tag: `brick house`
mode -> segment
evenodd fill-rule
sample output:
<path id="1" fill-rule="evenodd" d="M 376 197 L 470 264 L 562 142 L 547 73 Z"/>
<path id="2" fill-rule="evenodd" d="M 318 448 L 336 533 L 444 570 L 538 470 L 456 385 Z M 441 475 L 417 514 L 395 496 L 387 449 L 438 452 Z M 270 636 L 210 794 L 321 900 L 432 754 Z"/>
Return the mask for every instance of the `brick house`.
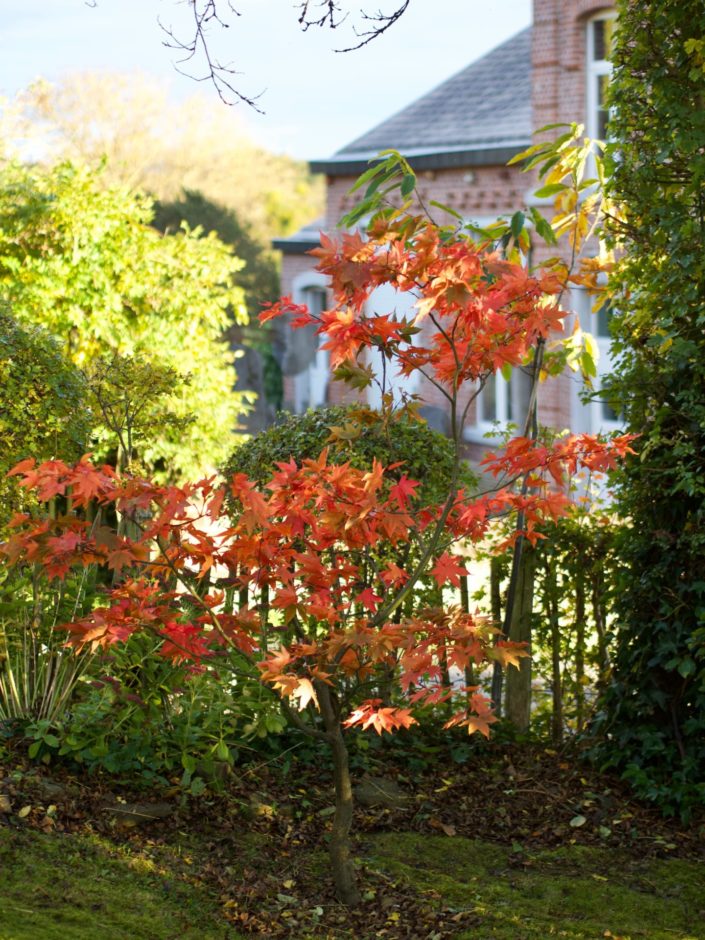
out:
<path id="1" fill-rule="evenodd" d="M 314 270 L 314 261 L 305 253 L 317 244 L 319 230 L 333 232 L 341 216 L 351 208 L 350 186 L 380 150 L 394 147 L 407 157 L 417 173 L 420 194 L 426 204 L 432 199 L 452 207 L 470 221 L 484 225 L 525 205 L 534 187 L 531 179 L 506 163 L 515 154 L 531 144 L 533 130 L 552 123 L 576 121 L 585 123 L 588 136 L 604 137 L 607 113 L 602 103 L 610 72 L 608 57 L 614 11 L 602 0 L 533 0 L 533 24 L 325 160 L 311 161 L 311 170 L 327 175 L 326 216 L 274 246 L 282 252 L 282 292 L 319 310 L 326 305 L 325 279 Z M 326 353 L 318 349 L 314 332 L 288 331 L 284 338 L 285 403 L 296 413 L 323 404 L 351 400 L 352 392 L 340 383 L 330 382 Z M 571 372 L 547 382 L 541 393 L 539 419 L 543 424 L 580 431 L 608 430 L 615 426 L 615 417 L 604 402 L 581 403 L 581 381 Z M 527 394 L 528 378 L 517 369 L 510 383 L 498 375 L 488 382 L 470 413 L 466 436 L 471 454 L 488 446 L 483 438 L 497 422 L 523 421 L 522 406 Z M 585 292 L 576 289 L 566 304 L 597 339 L 601 350 L 600 371 L 609 369 L 607 315 L 593 316 Z M 431 424 L 443 429 L 445 416 L 437 393 L 431 386 L 404 387 L 419 392 L 428 404 L 426 416 Z M 403 313 L 403 299 L 390 295 L 388 308 Z M 374 307 L 381 312 L 385 298 L 374 294 Z M 533 260 L 540 260 L 543 247 L 537 244 Z M 370 389 L 368 400 L 375 405 L 375 391 Z"/>

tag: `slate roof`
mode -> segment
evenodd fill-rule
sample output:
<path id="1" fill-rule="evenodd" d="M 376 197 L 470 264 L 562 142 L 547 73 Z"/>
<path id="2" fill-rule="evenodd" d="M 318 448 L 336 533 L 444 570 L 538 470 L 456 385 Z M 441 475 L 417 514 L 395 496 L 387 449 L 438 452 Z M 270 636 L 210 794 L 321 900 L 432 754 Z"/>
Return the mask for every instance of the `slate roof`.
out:
<path id="1" fill-rule="evenodd" d="M 311 249 L 320 246 L 320 233 L 325 227 L 325 219 L 322 217 L 306 224 L 291 236 L 272 240 L 272 246 L 284 254 L 302 254 Z"/>
<path id="2" fill-rule="evenodd" d="M 344 147 L 328 160 L 311 161 L 311 170 L 336 175 L 360 172 L 374 155 L 386 148 L 399 149 L 418 169 L 502 163 L 531 142 L 531 30 L 530 26 L 451 77 L 411 104 Z"/>

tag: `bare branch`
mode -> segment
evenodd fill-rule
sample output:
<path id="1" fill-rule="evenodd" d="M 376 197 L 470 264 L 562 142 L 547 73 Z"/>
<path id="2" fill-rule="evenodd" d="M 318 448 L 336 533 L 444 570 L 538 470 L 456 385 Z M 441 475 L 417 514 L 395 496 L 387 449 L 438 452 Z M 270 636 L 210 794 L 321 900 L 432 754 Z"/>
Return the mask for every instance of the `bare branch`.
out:
<path id="1" fill-rule="evenodd" d="M 229 63 L 223 63 L 213 55 L 208 32 L 212 26 L 227 30 L 231 24 L 226 17 L 228 13 L 240 18 L 240 13 L 233 5 L 232 0 L 184 0 L 192 16 L 191 30 L 185 35 L 177 35 L 173 27 L 167 25 L 157 16 L 157 21 L 166 37 L 162 44 L 167 48 L 175 50 L 183 56 L 173 64 L 178 72 L 197 82 L 209 82 L 215 89 L 221 101 L 227 105 L 244 103 L 259 113 L 264 113 L 257 103 L 263 92 L 251 97 L 236 88 L 235 77 L 242 75 Z M 297 5 L 299 27 L 305 32 L 311 27 L 338 29 L 348 18 L 350 12 L 342 10 L 340 0 L 300 0 Z M 367 28 L 359 30 L 353 25 L 353 32 L 358 41 L 349 46 L 334 50 L 338 52 L 349 52 L 362 48 L 393 26 L 407 10 L 412 0 L 396 0 L 399 5 L 390 14 L 379 10 L 375 13 L 358 12 Z M 185 63 L 193 63 L 193 68 L 203 68 L 201 75 L 181 68 Z M 87 7 L 97 7 L 97 0 L 84 0 Z"/>
<path id="2" fill-rule="evenodd" d="M 337 0 L 322 0 L 316 3 L 311 0 L 302 0 L 299 5 L 300 12 L 298 22 L 304 32 L 308 30 L 311 26 L 335 29 L 347 19 L 348 13 L 342 13 Z M 320 16 L 316 16 L 313 12 L 314 9 L 322 10 Z"/>
<path id="3" fill-rule="evenodd" d="M 251 97 L 238 90 L 233 83 L 234 77 L 241 74 L 230 64 L 223 64 L 212 55 L 207 30 L 214 25 L 223 29 L 229 28 L 230 24 L 218 11 L 218 0 L 188 0 L 193 19 L 193 32 L 191 36 L 182 38 L 178 37 L 172 28 L 167 26 L 158 18 L 159 25 L 168 38 L 163 43 L 165 47 L 183 53 L 183 57 L 174 65 L 179 73 L 199 82 L 211 82 L 223 104 L 231 105 L 238 102 L 246 104 L 259 113 L 265 113 L 256 104 L 262 93 Z M 200 75 L 183 70 L 180 65 L 193 61 L 202 61 L 205 67 L 204 73 Z M 231 0 L 226 0 L 228 10 L 237 17 L 241 15 L 233 6 Z"/>
<path id="4" fill-rule="evenodd" d="M 355 51 L 365 46 L 383 34 L 398 21 L 408 8 L 411 0 L 403 0 L 399 7 L 390 14 L 385 14 L 380 10 L 374 14 L 367 14 L 362 10 L 362 18 L 369 25 L 369 29 L 359 32 L 354 28 L 355 35 L 359 38 L 359 43 L 335 51 L 340 52 L 348 52 Z"/>

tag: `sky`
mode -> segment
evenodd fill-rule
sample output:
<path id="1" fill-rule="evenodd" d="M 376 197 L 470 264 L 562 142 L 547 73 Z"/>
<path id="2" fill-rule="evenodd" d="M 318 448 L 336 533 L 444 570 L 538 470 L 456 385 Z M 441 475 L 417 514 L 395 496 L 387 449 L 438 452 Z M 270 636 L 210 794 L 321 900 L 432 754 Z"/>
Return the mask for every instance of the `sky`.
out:
<path id="1" fill-rule="evenodd" d="M 532 0 L 412 0 L 406 14 L 388 32 L 360 51 L 341 54 L 334 51 L 336 46 L 349 45 L 353 37 L 347 23 L 336 31 L 312 29 L 300 32 L 295 0 L 230 0 L 240 15 L 228 14 L 229 28 L 212 27 L 210 44 L 221 60 L 233 64 L 239 73 L 235 86 L 248 96 L 256 96 L 261 115 L 241 104 L 229 109 L 237 123 L 245 126 L 249 135 L 268 148 L 306 160 L 327 157 L 529 24 Z M 2 0 L 0 22 L 0 94 L 10 97 L 39 76 L 54 82 L 67 72 L 91 70 L 124 71 L 141 70 L 168 81 L 175 101 L 196 94 L 217 97 L 211 86 L 178 74 L 173 67 L 178 54 L 166 48 L 159 22 L 187 34 L 190 6 L 183 0 Z M 396 0 L 340 0 L 353 16 L 362 8 L 372 12 L 394 9 Z M 183 66 L 200 75 L 197 65 Z M 217 0 L 227 13 L 227 0 Z"/>

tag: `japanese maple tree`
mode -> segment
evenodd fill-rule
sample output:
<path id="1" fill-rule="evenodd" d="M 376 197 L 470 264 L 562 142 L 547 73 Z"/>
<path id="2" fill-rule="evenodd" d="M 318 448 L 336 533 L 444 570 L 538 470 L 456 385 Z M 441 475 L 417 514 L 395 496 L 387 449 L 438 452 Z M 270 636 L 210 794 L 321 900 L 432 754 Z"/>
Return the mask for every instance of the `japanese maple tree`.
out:
<path id="1" fill-rule="evenodd" d="M 460 607 L 426 608 L 414 593 L 421 577 L 430 575 L 441 588 L 457 585 L 467 563 L 458 546 L 481 541 L 495 517 L 519 513 L 523 525 L 511 538 L 539 539 L 542 520 L 558 518 L 569 505 L 562 478 L 578 466 L 607 469 L 630 447 L 627 436 L 605 442 L 582 434 L 545 447 L 523 435 L 484 461 L 496 484 L 478 496 L 459 486 L 462 430 L 470 405 L 490 374 L 528 362 L 537 343 L 561 331 L 564 313 L 557 299 L 566 281 L 551 267 L 532 272 L 454 229 L 440 227 L 424 216 L 391 207 L 375 212 L 367 230 L 323 239 L 316 254 L 320 271 L 329 276 L 333 304 L 318 317 L 285 299 L 265 311 L 263 320 L 290 313 L 295 328 L 316 323 L 338 377 L 359 387 L 381 380 L 383 407 L 378 418 L 392 429 L 398 409 L 414 409 L 417 401 L 397 401 L 369 364 L 370 352 L 385 358 L 385 373 L 422 374 L 448 402 L 456 463 L 444 502 L 424 506 L 415 481 L 376 462 L 367 470 L 332 463 L 326 450 L 313 460 L 282 462 L 263 488 L 239 474 L 222 484 L 213 478 L 181 486 L 159 485 L 81 460 L 78 464 L 23 462 L 12 471 L 41 503 L 61 498 L 69 509 L 37 519 L 19 515 L 4 550 L 12 562 L 42 565 L 48 576 L 61 579 L 71 570 L 98 564 L 116 573 L 100 607 L 64 626 L 74 647 L 109 647 L 143 631 L 162 638 L 161 655 L 199 668 L 255 673 L 280 701 L 291 724 L 330 746 L 334 767 L 336 806 L 330 842 L 331 865 L 338 899 L 351 906 L 360 900 L 350 846 L 353 800 L 345 732 L 351 726 L 387 732 L 413 725 L 420 709 L 443 703 L 453 711 L 447 722 L 487 736 L 494 718 L 491 704 L 478 685 L 465 685 L 464 676 L 486 663 L 516 664 L 526 650 L 499 638 L 497 625 Z M 374 309 L 374 290 L 384 285 L 416 297 L 415 313 L 407 318 Z M 410 547 L 410 565 L 388 560 L 380 546 Z M 379 696 L 381 674 L 395 681 L 393 701 Z M 117 534 L 108 521 L 115 512 L 132 523 Z M 237 509 L 225 511 L 228 493 Z"/>

